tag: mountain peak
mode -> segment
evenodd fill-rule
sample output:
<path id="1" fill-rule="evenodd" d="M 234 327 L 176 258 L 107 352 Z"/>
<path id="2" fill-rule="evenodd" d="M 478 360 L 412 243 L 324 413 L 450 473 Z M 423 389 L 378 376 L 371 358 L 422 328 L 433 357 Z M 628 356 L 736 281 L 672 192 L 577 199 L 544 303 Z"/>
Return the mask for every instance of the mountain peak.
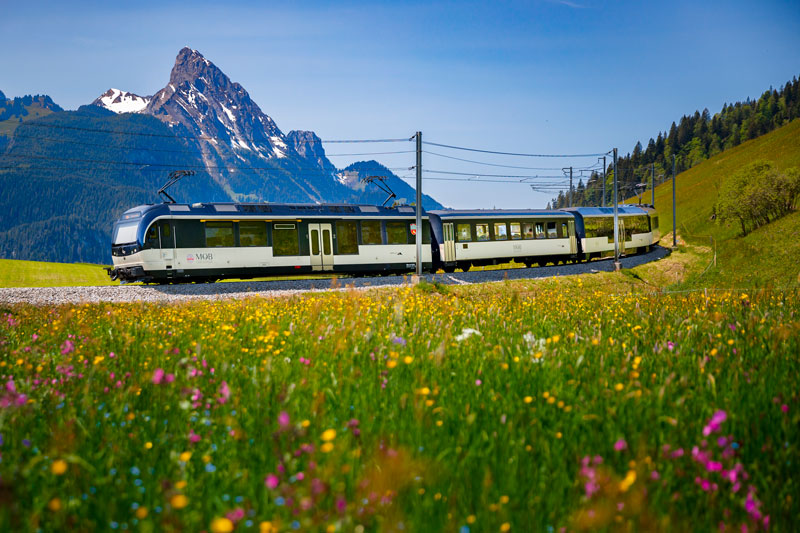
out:
<path id="1" fill-rule="evenodd" d="M 123 113 L 137 113 L 142 111 L 147 105 L 152 97 L 142 97 L 132 93 L 113 88 L 110 89 L 93 101 L 92 104 L 101 107 L 105 108 L 118 114 Z"/>
<path id="2" fill-rule="evenodd" d="M 7 99 L 3 92 L 1 90 L 0 93 L 0 102 L 2 102 L 4 103 Z"/>
<path id="3" fill-rule="evenodd" d="M 227 79 L 220 69 L 207 59 L 198 51 L 185 46 L 178 54 L 170 76 L 170 83 L 176 87 L 185 81 L 193 82 L 198 79 L 206 77 L 209 82 L 216 81 L 221 77 Z"/>

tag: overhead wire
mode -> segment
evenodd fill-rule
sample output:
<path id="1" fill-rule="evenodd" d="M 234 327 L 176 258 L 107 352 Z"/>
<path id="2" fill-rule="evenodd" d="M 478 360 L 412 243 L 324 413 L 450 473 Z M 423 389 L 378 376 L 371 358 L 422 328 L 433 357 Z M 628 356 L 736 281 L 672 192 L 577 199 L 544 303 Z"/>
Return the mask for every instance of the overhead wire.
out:
<path id="1" fill-rule="evenodd" d="M 422 141 L 422 144 L 426 144 L 431 146 L 435 146 L 457 150 L 458 150 L 491 154 L 524 157 L 558 158 L 579 157 L 597 157 L 605 155 L 611 152 L 582 154 L 540 154 L 528 153 L 506 152 L 482 149 L 470 148 L 444 144 L 427 141 Z"/>

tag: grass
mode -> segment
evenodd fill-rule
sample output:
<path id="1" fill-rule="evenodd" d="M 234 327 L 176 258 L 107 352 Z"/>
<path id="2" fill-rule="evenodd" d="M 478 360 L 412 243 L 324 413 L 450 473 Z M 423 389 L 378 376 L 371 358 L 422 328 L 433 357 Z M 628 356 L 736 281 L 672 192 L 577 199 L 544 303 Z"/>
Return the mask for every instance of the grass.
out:
<path id="1" fill-rule="evenodd" d="M 423 283 L 413 288 L 310 294 L 298 297 L 169 305 L 111 304 L 47 307 L 17 305 L 4 310 L 0 327 L 0 434 L 2 438 L 0 528 L 14 531 L 107 529 L 245 531 L 414 531 L 683 530 L 762 528 L 767 514 L 771 528 L 789 531 L 800 517 L 798 358 L 800 335 L 798 291 L 664 293 L 668 286 L 687 280 L 705 267 L 710 250 L 689 243 L 664 260 L 627 272 L 449 287 Z"/>
<path id="2" fill-rule="evenodd" d="M 0 287 L 49 287 L 72 286 L 118 285 L 118 281 L 113 283 L 102 265 L 86 264 L 55 263 L 4 259 L 0 259 Z"/>
<path id="3" fill-rule="evenodd" d="M 51 109 L 43 108 L 38 102 L 34 102 L 32 105 L 24 107 L 28 110 L 29 114 L 22 117 L 16 117 L 4 121 L 0 121 L 0 135 L 11 136 L 19 125 L 19 119 L 22 118 L 22 121 L 25 122 L 41 118 L 53 113 Z"/>
<path id="4" fill-rule="evenodd" d="M 725 178 L 756 159 L 770 160 L 778 169 L 800 167 L 800 120 L 796 120 L 781 128 L 726 151 L 680 174 L 676 181 L 678 232 L 680 240 L 717 249 L 717 262 L 704 275 L 689 279 L 685 287 L 759 287 L 763 286 L 800 287 L 800 267 L 795 259 L 800 256 L 800 214 L 794 213 L 745 237 L 741 237 L 739 229 L 735 224 L 721 224 L 711 219 L 712 209 L 717 199 L 717 190 Z M 656 188 L 656 207 L 659 212 L 661 232 L 672 235 L 672 183 L 668 181 Z"/>

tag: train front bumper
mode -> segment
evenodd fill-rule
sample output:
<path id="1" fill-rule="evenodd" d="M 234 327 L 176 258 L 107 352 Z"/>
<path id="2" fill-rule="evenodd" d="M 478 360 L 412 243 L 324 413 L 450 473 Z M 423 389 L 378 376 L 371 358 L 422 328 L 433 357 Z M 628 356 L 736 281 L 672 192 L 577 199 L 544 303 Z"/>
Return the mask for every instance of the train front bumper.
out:
<path id="1" fill-rule="evenodd" d="M 107 267 L 106 269 L 112 281 L 118 280 L 124 283 L 139 281 L 147 281 L 152 278 L 147 276 L 142 266 L 134 266 L 126 267 L 118 266 L 116 267 Z"/>

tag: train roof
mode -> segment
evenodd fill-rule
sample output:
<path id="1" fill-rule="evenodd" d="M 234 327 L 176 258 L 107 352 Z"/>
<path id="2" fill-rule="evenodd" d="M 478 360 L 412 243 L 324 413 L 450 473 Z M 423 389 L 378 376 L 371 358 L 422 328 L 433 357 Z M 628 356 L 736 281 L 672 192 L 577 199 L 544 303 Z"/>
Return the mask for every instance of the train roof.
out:
<path id="1" fill-rule="evenodd" d="M 339 217 L 343 216 L 376 217 L 405 217 L 414 216 L 416 211 L 414 206 L 406 206 L 386 207 L 371 205 L 341 204 L 295 204 L 261 203 L 197 203 L 191 204 L 163 203 L 136 206 L 124 212 L 120 220 L 132 220 L 146 215 L 201 216 L 234 216 L 238 217 L 255 216 L 288 216 L 293 217 L 324 216 Z"/>
<path id="2" fill-rule="evenodd" d="M 581 207 L 565 208 L 564 211 L 578 213 L 583 216 L 613 216 L 614 212 L 613 206 L 611 207 Z M 649 213 L 653 209 L 649 206 L 639 205 L 622 205 L 618 207 L 618 214 L 626 215 L 640 215 Z"/>
<path id="3" fill-rule="evenodd" d="M 477 210 L 436 210 L 428 212 L 444 219 L 449 218 L 480 217 L 494 218 L 507 217 L 554 217 L 558 218 L 571 217 L 569 214 L 558 210 L 549 210 L 503 209 Z"/>

